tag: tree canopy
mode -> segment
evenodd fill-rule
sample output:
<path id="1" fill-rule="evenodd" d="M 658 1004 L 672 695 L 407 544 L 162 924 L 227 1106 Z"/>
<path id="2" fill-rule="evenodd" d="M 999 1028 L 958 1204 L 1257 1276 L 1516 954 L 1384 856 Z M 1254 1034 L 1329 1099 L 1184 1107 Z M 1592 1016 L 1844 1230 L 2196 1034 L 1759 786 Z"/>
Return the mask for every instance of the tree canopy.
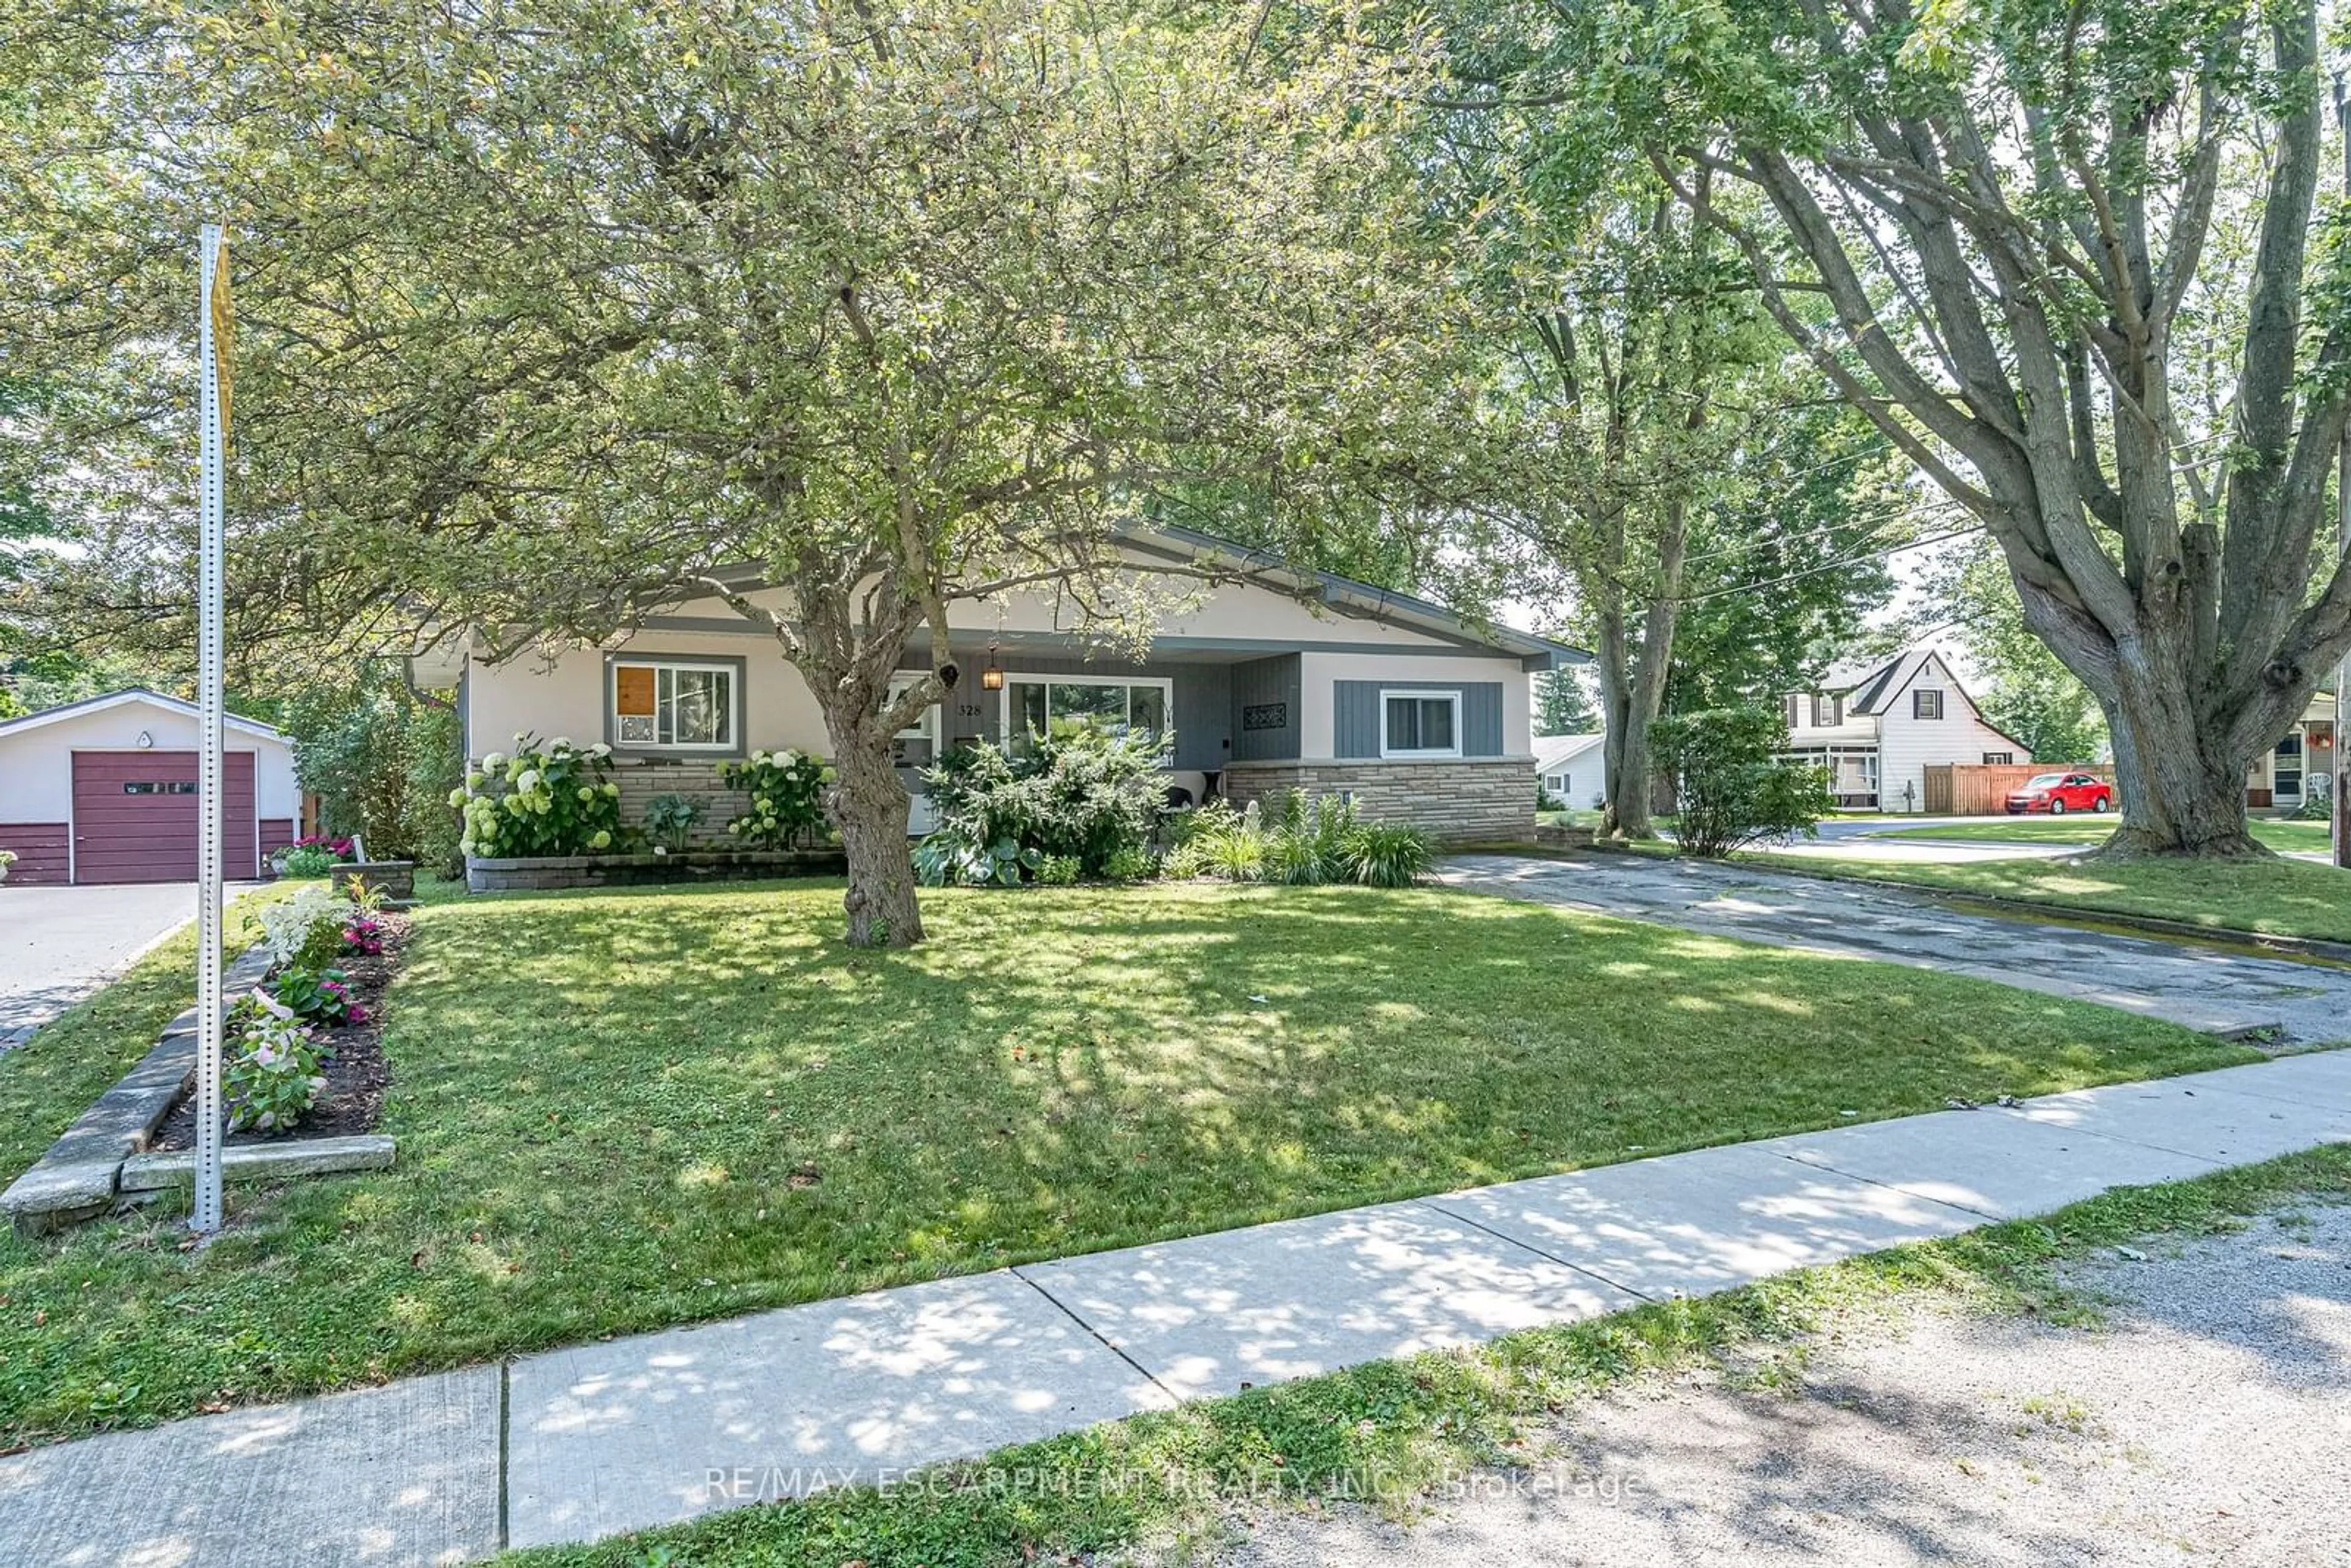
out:
<path id="1" fill-rule="evenodd" d="M 2279 737 L 2351 642 L 2351 569 L 2314 574 L 2351 390 L 2351 264 L 2339 203 L 2322 195 L 2321 80 L 2315 0 L 1949 0 L 1929 5 L 1722 6 L 1712 0 L 1603 0 L 1573 9 L 1579 52 L 1547 56 L 1552 85 L 1632 140 L 1740 251 L 1780 328 L 1999 546 L 2031 629 L 2098 698 L 2113 730 L 2123 810 L 2120 849 L 2262 853 L 2244 830 L 2245 766 Z M 1722 199 L 1727 187 L 1760 197 L 1764 215 Z"/>
<path id="2" fill-rule="evenodd" d="M 359 28 L 340 4 L 132 5 L 93 15 L 60 3 L 45 9 L 53 52 L 98 61 L 102 88 L 17 182 L 27 246 L 0 248 L 0 284 L 38 308 L 48 369 L 104 368 L 43 414 L 51 451 L 79 442 L 169 443 L 172 329 L 185 307 L 184 237 L 196 213 L 224 215 L 235 232 L 240 320 L 233 492 L 249 643 L 267 620 L 375 647 L 463 621 L 504 653 L 541 639 L 601 640 L 660 601 L 717 593 L 770 631 L 824 707 L 841 780 L 837 812 L 851 851 L 852 940 L 919 938 L 889 739 L 952 684 L 947 607 L 1035 580 L 1067 580 L 1105 619 L 1123 613 L 1111 541 L 1121 517 L 1244 481 L 1290 512 L 1321 504 L 1324 469 L 1409 444 L 1443 328 L 1440 252 L 1425 244 L 1394 123 L 1411 110 L 1411 51 L 1370 42 L 1347 7 L 1265 6 L 1248 13 L 1042 0 L 926 0 L 886 10 L 828 0 L 673 7 L 518 2 L 460 10 L 396 0 Z M 85 597 L 130 618 L 185 603 L 165 582 L 173 524 L 147 507 L 107 508 L 109 581 Z M 892 695 L 909 643 L 931 649 L 933 674 Z"/>

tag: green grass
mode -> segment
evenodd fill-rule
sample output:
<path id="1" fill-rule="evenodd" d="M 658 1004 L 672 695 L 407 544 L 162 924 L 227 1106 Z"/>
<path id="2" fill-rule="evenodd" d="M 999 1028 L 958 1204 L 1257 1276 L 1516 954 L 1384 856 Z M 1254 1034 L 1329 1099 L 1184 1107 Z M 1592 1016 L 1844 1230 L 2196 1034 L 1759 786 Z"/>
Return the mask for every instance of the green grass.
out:
<path id="1" fill-rule="evenodd" d="M 195 931 L 192 924 L 161 944 L 117 980 L 38 1030 L 28 1042 L 0 1057 L 0 1187 L 37 1160 L 76 1117 L 153 1047 L 163 1027 L 194 1000 Z M 260 935 L 252 915 L 278 894 L 258 891 L 229 904 L 224 927 L 224 956 L 232 959 Z M 9 1309 L 0 1305 L 0 1322 Z M 0 1271 L 0 1291 L 7 1276 Z"/>
<path id="2" fill-rule="evenodd" d="M 23 1443 L 870 1288 L 1652 1154 L 1991 1099 L 2244 1061 L 2253 1053 L 2114 1010 L 1953 977 L 1791 952 L 1460 893 L 1196 886 L 926 894 L 932 941 L 910 953 L 853 954 L 838 944 L 838 883 L 444 901 L 417 910 L 407 969 L 386 1010 L 399 1165 L 391 1172 L 232 1193 L 233 1228 L 201 1255 L 183 1252 L 172 1216 L 112 1220 L 38 1243 L 0 1238 L 0 1443 Z M 16 1149 L 26 1159 L 110 1075 L 107 1066 L 45 1085 L 0 1061 Z M 104 1038 L 162 1020 L 152 1008 Z"/>
<path id="3" fill-rule="evenodd" d="M 2197 862 L 2149 859 L 2106 862 L 2027 858 L 1943 863 L 1766 852 L 1739 857 L 1751 862 L 1822 874 L 1853 876 L 2045 904 L 2093 914 L 2124 914 L 2185 922 L 2210 929 L 2351 942 L 2351 873 L 2294 860 Z"/>
<path id="4" fill-rule="evenodd" d="M 2087 846 L 2102 845 L 2116 829 L 2113 818 L 2074 814 L 2063 817 L 2036 816 L 1991 819 L 1978 822 L 1900 829 L 1870 836 L 1880 839 L 1970 842 L 2057 843 Z M 2253 819 L 2249 825 L 2254 839 L 2279 852 L 2325 852 L 2329 846 L 2328 824 L 2322 821 Z"/>
<path id="5" fill-rule="evenodd" d="M 2240 1228 L 2247 1217 L 2288 1202 L 2351 1202 L 2351 1145 L 2335 1146 L 2188 1182 L 2115 1191 L 2042 1219 L 2013 1222 L 1781 1277 L 1712 1297 L 1653 1305 L 1572 1326 L 1521 1333 L 1477 1348 L 1373 1364 L 1158 1415 L 1139 1416 L 930 1472 L 920 1486 L 841 1491 L 583 1546 L 507 1554 L 500 1568 L 834 1568 L 851 1562 L 874 1568 L 961 1568 L 1080 1560 L 1136 1542 L 1210 1536 L 1229 1504 L 1268 1501 L 1270 1482 L 1290 1499 L 1354 1496 L 1399 1515 L 1439 1482 L 1479 1468 L 1510 1469 L 1541 1462 L 1541 1444 L 1566 1405 L 1631 1380 L 1711 1364 L 1742 1386 L 1789 1387 L 1800 1381 L 1814 1338 L 1912 1307 L 2028 1315 L 2065 1324 L 2095 1322 L 2097 1309 L 2058 1286 L 2053 1265 L 2098 1248 L 2158 1235 L 2198 1237 Z"/>

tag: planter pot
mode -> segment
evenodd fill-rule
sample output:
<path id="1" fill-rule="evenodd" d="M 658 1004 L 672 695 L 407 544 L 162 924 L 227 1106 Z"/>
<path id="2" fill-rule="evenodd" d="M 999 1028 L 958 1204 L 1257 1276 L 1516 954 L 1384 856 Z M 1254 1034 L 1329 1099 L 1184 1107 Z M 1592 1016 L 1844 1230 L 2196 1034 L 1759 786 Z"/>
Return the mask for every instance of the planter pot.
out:
<path id="1" fill-rule="evenodd" d="M 329 870 L 330 885 L 338 892 L 345 891 L 353 879 L 362 879 L 388 900 L 397 903 L 413 900 L 415 866 L 413 861 L 384 861 L 339 863 Z"/>

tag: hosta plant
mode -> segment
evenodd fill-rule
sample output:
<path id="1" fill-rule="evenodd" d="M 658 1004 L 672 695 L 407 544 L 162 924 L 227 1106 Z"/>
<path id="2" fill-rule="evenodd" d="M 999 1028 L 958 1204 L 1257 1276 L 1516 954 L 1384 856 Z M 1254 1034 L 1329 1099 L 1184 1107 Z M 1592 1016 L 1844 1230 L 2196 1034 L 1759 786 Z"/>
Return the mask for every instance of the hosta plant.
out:
<path id="1" fill-rule="evenodd" d="M 611 747 L 601 742 L 583 748 L 560 737 L 542 746 L 528 732 L 517 734 L 514 753 L 491 752 L 467 769 L 465 783 L 451 792 L 450 804 L 464 812 L 463 852 L 474 858 L 513 858 L 588 854 L 613 850 L 622 836 L 618 784 L 611 779 Z"/>

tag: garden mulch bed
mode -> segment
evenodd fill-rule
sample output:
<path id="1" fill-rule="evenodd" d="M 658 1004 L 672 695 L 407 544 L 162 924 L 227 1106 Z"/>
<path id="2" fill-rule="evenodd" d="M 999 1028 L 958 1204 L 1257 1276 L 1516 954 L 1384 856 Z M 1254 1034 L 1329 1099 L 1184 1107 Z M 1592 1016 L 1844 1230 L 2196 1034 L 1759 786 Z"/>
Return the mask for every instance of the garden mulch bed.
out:
<path id="1" fill-rule="evenodd" d="M 349 956 L 336 960 L 350 983 L 352 995 L 368 1011 L 367 1022 L 319 1031 L 334 1049 L 333 1058 L 321 1065 L 326 1085 L 314 1107 L 292 1132 L 270 1134 L 249 1131 L 233 1134 L 225 1141 L 231 1145 L 270 1144 L 342 1136 L 371 1132 L 377 1124 L 392 1075 L 381 1048 L 385 993 L 395 972 L 411 926 L 408 915 L 386 911 L 376 915 L 382 928 L 383 950 L 381 955 Z M 195 1119 L 192 1097 L 173 1109 L 150 1146 L 158 1152 L 194 1148 Z"/>

